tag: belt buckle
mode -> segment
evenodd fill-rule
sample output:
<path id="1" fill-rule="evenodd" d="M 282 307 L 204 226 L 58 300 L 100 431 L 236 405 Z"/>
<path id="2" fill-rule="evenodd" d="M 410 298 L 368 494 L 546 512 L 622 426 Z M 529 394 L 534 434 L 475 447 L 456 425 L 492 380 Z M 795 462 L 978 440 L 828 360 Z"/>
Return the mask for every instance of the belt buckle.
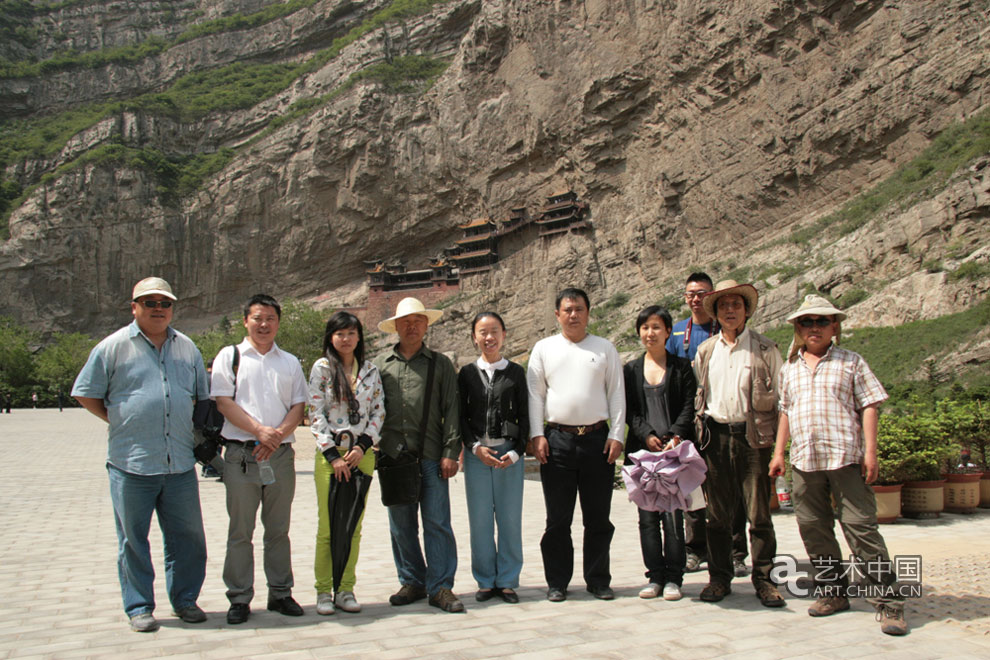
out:
<path id="1" fill-rule="evenodd" d="M 577 435 L 581 436 L 585 435 L 587 427 L 583 425 L 582 426 L 578 426 L 576 427 Z"/>

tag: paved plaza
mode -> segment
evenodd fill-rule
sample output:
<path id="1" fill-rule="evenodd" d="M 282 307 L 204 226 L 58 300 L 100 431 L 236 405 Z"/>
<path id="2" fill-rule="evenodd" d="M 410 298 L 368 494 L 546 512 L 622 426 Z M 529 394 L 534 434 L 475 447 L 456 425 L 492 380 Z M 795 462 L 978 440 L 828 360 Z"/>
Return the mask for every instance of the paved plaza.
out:
<path id="1" fill-rule="evenodd" d="M 5 448 L 0 475 L 0 658 L 166 657 L 211 658 L 439 657 L 630 658 L 864 658 L 990 658 L 990 511 L 881 526 L 892 555 L 923 555 L 924 598 L 906 605 L 910 634 L 900 639 L 882 635 L 867 604 L 854 601 L 852 611 L 816 620 L 805 614 L 810 601 L 788 596 L 787 608 L 772 610 L 761 607 L 747 578 L 734 581 L 732 595 L 715 605 L 697 599 L 707 573 L 687 574 L 682 601 L 642 600 L 636 596 L 644 581 L 635 510 L 622 491 L 614 492 L 612 570 L 616 601 L 599 602 L 585 592 L 579 574 L 565 603 L 546 602 L 539 546 L 545 512 L 538 480 L 526 480 L 524 506 L 525 563 L 518 605 L 474 602 L 463 476 L 457 475 L 451 486 L 452 513 L 460 560 L 454 591 L 466 602 L 466 614 L 446 614 L 421 602 L 398 609 L 387 604 L 397 586 L 385 514 L 375 486 L 369 500 L 355 592 L 364 609 L 361 614 L 316 615 L 312 568 L 317 506 L 312 478 L 314 443 L 307 427 L 297 430 L 297 486 L 292 525 L 295 597 L 306 610 L 304 618 L 290 618 L 267 612 L 260 548 L 256 547 L 256 596 L 250 621 L 237 627 L 225 624 L 227 602 L 221 577 L 227 522 L 222 483 L 201 479 L 200 491 L 210 554 L 206 581 L 199 603 L 211 617 L 205 624 L 184 624 L 171 615 L 164 587 L 160 535 L 153 524 L 152 540 L 160 630 L 150 634 L 131 633 L 122 609 L 116 570 L 116 541 L 105 467 L 106 427 L 80 408 L 68 410 L 19 410 L 0 416 L 0 437 Z M 780 552 L 803 556 L 794 516 L 787 512 L 774 515 Z M 579 513 L 574 527 L 580 547 Z"/>

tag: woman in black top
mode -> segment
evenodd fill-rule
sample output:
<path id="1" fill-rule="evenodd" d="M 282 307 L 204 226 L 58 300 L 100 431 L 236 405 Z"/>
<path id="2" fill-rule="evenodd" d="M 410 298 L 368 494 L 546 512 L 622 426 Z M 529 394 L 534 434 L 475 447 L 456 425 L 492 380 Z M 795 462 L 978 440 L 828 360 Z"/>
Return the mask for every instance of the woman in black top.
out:
<path id="1" fill-rule="evenodd" d="M 668 311 L 658 306 L 649 306 L 638 315 L 635 328 L 646 350 L 642 356 L 624 366 L 624 377 L 627 405 L 626 417 L 629 428 L 625 451 L 627 455 L 642 449 L 657 452 L 693 437 L 694 400 L 696 381 L 690 362 L 666 351 L 665 345 L 671 331 L 672 321 Z M 686 555 L 684 540 L 683 512 L 656 512 L 639 509 L 639 526 L 642 550 L 649 583 L 639 592 L 640 598 L 655 598 L 662 593 L 665 600 L 680 600 Z"/>
<path id="2" fill-rule="evenodd" d="M 524 469 L 522 460 L 528 435 L 528 393 L 524 368 L 500 356 L 506 333 L 502 318 L 496 312 L 482 312 L 475 317 L 472 326 L 472 339 L 482 354 L 478 360 L 462 368 L 458 375 L 462 437 L 465 445 L 464 458 L 465 486 L 469 517 L 473 575 L 478 585 L 476 599 L 483 602 L 497 595 L 510 604 L 518 602 L 517 589 L 523 560 L 521 526 Z M 496 522 L 498 530 L 497 546 L 495 536 Z"/>

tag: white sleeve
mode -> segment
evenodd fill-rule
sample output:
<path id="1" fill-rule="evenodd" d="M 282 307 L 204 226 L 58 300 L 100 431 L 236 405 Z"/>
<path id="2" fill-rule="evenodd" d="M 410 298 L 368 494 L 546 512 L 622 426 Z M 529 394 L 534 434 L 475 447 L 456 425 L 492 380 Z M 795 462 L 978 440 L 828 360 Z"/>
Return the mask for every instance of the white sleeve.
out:
<path id="1" fill-rule="evenodd" d="M 534 346 L 528 365 L 526 378 L 529 396 L 529 408 L 530 438 L 544 435 L 545 407 L 547 390 L 547 386 L 544 369 L 541 340 Z"/>
<path id="2" fill-rule="evenodd" d="M 609 342 L 607 357 L 606 384 L 605 383 L 610 422 L 609 439 L 615 440 L 624 445 L 625 441 L 625 428 L 626 406 L 623 374 L 621 361 L 616 348 Z"/>
<path id="3" fill-rule="evenodd" d="M 215 398 L 218 396 L 233 397 L 235 392 L 234 375 L 232 366 L 233 348 L 228 345 L 219 351 L 213 361 L 211 377 L 211 398 Z"/>

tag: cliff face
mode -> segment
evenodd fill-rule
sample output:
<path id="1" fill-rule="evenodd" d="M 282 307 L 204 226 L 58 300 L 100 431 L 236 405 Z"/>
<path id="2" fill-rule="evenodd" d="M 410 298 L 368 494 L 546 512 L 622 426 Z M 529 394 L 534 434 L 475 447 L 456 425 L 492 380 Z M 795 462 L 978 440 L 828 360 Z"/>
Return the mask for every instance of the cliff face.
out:
<path id="1" fill-rule="evenodd" d="M 487 274 L 467 276 L 444 324 L 432 331 L 434 340 L 468 355 L 466 319 L 484 306 L 502 310 L 511 329 L 510 350 L 518 353 L 552 328 L 552 296 L 561 285 L 583 285 L 599 303 L 620 292 L 632 295 L 628 309 L 676 294 L 688 269 L 703 267 L 717 277 L 745 265 L 750 276 L 785 265 L 799 276 L 768 275 L 760 280 L 764 303 L 758 322 L 773 323 L 793 307 L 808 283 L 838 295 L 857 287 L 880 296 L 852 309 L 854 322 L 895 322 L 955 311 L 987 291 L 986 280 L 948 279 L 947 268 L 966 259 L 988 261 L 988 167 L 974 166 L 931 201 L 896 209 L 858 230 L 794 243 L 781 240 L 876 183 L 922 151 L 942 128 L 987 108 L 990 85 L 988 1 L 677 1 L 456 0 L 368 32 L 281 92 L 244 110 L 218 111 L 191 122 L 143 111 L 120 111 L 78 135 L 57 155 L 8 164 L 8 175 L 27 183 L 97 146 L 113 142 L 185 154 L 233 147 L 236 156 L 197 193 L 177 201 L 164 198 L 153 175 L 124 161 L 76 166 L 41 184 L 10 218 L 10 239 L 0 247 L 0 297 L 7 312 L 40 327 L 99 333 L 120 324 L 131 284 L 152 271 L 171 280 L 182 298 L 181 320 L 207 324 L 257 290 L 354 305 L 365 290 L 362 260 L 380 256 L 420 264 L 460 236 L 455 225 L 485 214 L 503 218 L 512 206 L 539 207 L 550 192 L 569 187 L 590 204 L 593 232 L 533 239 Z M 251 30 L 200 37 L 139 64 L 0 81 L 5 116 L 56 108 L 101 95 L 116 98 L 159 88 L 195 69 L 253 57 L 300 62 L 381 10 L 387 2 L 324 2 Z M 410 54 L 444 58 L 450 65 L 426 93 L 398 93 L 377 82 L 364 81 L 322 101 L 317 110 L 262 134 L 295 101 L 330 94 L 353 74 L 387 58 Z M 930 273 L 921 264 L 944 258 L 943 271 Z"/>

